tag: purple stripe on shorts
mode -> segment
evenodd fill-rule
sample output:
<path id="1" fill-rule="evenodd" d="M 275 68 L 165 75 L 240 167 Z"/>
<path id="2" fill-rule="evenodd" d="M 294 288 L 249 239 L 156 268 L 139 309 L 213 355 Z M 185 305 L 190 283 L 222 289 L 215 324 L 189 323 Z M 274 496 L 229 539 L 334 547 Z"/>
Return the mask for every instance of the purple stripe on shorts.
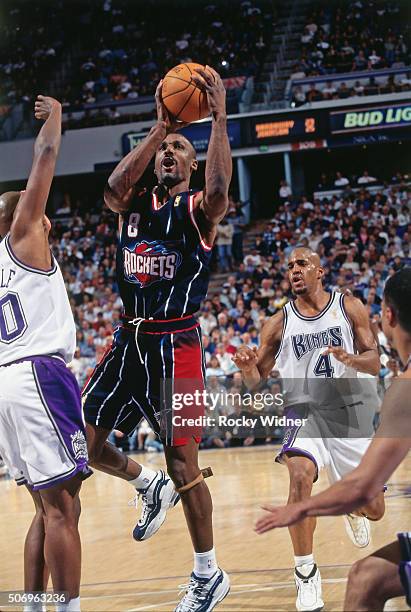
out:
<path id="1" fill-rule="evenodd" d="M 69 369 L 58 359 L 38 357 L 32 360 L 32 370 L 40 398 L 47 413 L 60 440 L 65 453 L 71 465 L 65 472 L 38 483 L 33 483 L 33 490 L 52 486 L 77 474 L 81 474 L 85 478 L 93 473 L 88 466 L 88 458 L 85 431 L 82 415 L 80 392 L 76 379 Z"/>
<path id="2" fill-rule="evenodd" d="M 317 462 L 315 458 L 312 454 L 305 450 L 297 447 L 285 447 L 283 446 L 281 450 L 274 460 L 279 463 L 282 463 L 282 458 L 284 454 L 289 452 L 298 455 L 306 457 L 311 460 L 314 464 L 316 468 L 316 472 L 315 477 L 313 482 L 317 482 L 319 471 Z"/>

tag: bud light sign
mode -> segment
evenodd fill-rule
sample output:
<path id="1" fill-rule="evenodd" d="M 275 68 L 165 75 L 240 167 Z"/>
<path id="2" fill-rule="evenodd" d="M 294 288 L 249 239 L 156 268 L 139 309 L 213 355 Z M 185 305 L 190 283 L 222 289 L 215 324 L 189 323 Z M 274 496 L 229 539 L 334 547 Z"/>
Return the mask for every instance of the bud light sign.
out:
<path id="1" fill-rule="evenodd" d="M 411 104 L 403 104 L 401 105 L 390 105 L 378 107 L 371 107 L 358 110 L 339 111 L 330 113 L 330 126 L 332 134 L 345 134 L 343 133 L 402 127 L 411 125 Z"/>

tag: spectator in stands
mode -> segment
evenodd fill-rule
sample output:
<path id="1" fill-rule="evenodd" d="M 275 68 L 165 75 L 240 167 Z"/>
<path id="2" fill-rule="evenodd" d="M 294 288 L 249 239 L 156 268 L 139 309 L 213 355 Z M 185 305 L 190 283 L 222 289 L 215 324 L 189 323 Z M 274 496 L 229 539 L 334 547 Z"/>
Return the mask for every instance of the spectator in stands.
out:
<path id="1" fill-rule="evenodd" d="M 202 309 L 202 313 L 199 318 L 200 326 L 201 324 L 202 334 L 209 335 L 213 329 L 217 326 L 217 320 L 213 313 L 210 311 L 210 307 L 205 305 Z"/>
<path id="2" fill-rule="evenodd" d="M 364 87 L 360 81 L 358 80 L 356 80 L 353 89 L 354 94 L 360 96 L 364 94 Z"/>
<path id="3" fill-rule="evenodd" d="M 293 88 L 292 106 L 293 105 L 297 107 L 298 107 L 306 103 L 307 99 L 307 98 L 306 94 L 301 86 L 300 86 Z"/>
<path id="4" fill-rule="evenodd" d="M 365 184 L 378 182 L 376 178 L 369 175 L 368 170 L 364 170 L 362 176 L 359 177 L 357 181 L 358 184 Z"/>
<path id="5" fill-rule="evenodd" d="M 234 208 L 229 209 L 227 220 L 228 224 L 233 227 L 232 246 L 232 253 L 231 253 L 235 263 L 238 264 L 243 260 L 243 231 L 246 224 L 245 218 L 241 211 L 241 207 L 234 204 Z"/>
<path id="6" fill-rule="evenodd" d="M 342 82 L 339 88 L 338 89 L 338 96 L 340 99 L 344 99 L 350 97 L 352 94 L 352 90 L 347 86 L 346 82 Z"/>
<path id="7" fill-rule="evenodd" d="M 332 99 L 337 92 L 337 90 L 333 82 L 331 81 L 330 81 L 326 83 L 326 85 L 322 88 L 321 92 L 323 95 L 324 99 Z"/>
<path id="8" fill-rule="evenodd" d="M 284 203 L 289 201 L 292 196 L 292 192 L 290 187 L 286 180 L 281 180 L 280 182 L 279 195 L 280 203 L 284 204 Z"/>
<path id="9" fill-rule="evenodd" d="M 208 365 L 206 369 L 206 377 L 215 376 L 222 377 L 226 374 L 222 368 L 216 355 L 213 355 L 210 360 Z"/>
<path id="10" fill-rule="evenodd" d="M 379 93 L 379 89 L 378 85 L 375 80 L 375 77 L 370 77 L 368 83 L 365 85 L 364 90 L 364 95 L 375 95 Z"/>
<path id="11" fill-rule="evenodd" d="M 352 69 L 354 71 L 360 71 L 365 70 L 368 66 L 368 62 L 363 50 L 360 50 L 356 56 L 354 58 Z"/>
<path id="12" fill-rule="evenodd" d="M 231 268 L 231 261 L 234 230 L 233 225 L 228 223 L 227 219 L 223 219 L 217 227 L 217 235 L 216 242 L 219 260 L 219 268 L 221 272 L 228 272 Z"/>
<path id="13" fill-rule="evenodd" d="M 307 93 L 307 100 L 310 102 L 314 102 L 322 100 L 322 93 L 316 88 L 315 84 L 311 84 L 308 92 Z"/>
<path id="14" fill-rule="evenodd" d="M 334 181 L 334 186 L 338 188 L 340 188 L 345 187 L 349 185 L 349 181 L 348 178 L 343 176 L 341 172 L 337 171 L 336 174 L 336 178 Z"/>
<path id="15" fill-rule="evenodd" d="M 243 419 L 242 423 L 247 421 L 245 420 L 252 418 L 251 412 L 242 408 L 241 400 L 237 395 L 233 395 L 233 408 L 232 412 L 229 412 L 227 419 L 235 423 L 234 425 L 229 425 L 224 428 L 225 438 L 229 447 L 245 446 L 245 447 L 253 445 L 255 441 L 251 427 L 247 427 L 246 425 L 237 425 L 239 419 Z"/>

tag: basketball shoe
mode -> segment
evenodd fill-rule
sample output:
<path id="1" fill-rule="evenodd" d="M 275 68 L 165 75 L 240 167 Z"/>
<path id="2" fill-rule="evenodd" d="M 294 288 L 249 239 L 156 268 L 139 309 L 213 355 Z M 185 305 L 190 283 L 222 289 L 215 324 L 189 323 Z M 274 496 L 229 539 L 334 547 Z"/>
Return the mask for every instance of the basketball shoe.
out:
<path id="1" fill-rule="evenodd" d="M 211 612 L 228 594 L 230 590 L 230 581 L 227 573 L 219 568 L 211 578 L 205 578 L 199 577 L 193 572 L 190 577 L 190 581 L 188 585 L 184 585 L 185 593 L 182 599 L 175 609 L 175 612 Z"/>
<path id="2" fill-rule="evenodd" d="M 324 606 L 324 603 L 322 599 L 322 589 L 320 573 L 316 564 L 314 564 L 311 571 L 308 575 L 305 575 L 304 568 L 309 569 L 309 565 L 303 565 L 298 568 L 295 568 L 294 577 L 297 590 L 297 594 L 296 607 L 299 612 L 304 612 L 321 610 Z"/>
<path id="3" fill-rule="evenodd" d="M 344 516 L 344 520 L 346 531 L 350 539 L 354 545 L 360 548 L 364 548 L 368 546 L 371 540 L 371 531 L 370 524 L 369 520 L 365 517 L 348 514 Z"/>
<path id="4" fill-rule="evenodd" d="M 141 498 L 141 515 L 133 531 L 133 535 L 134 539 L 140 541 L 147 540 L 156 533 L 164 522 L 166 517 L 167 511 L 178 503 L 180 497 L 175 490 L 172 480 L 167 476 L 163 470 L 159 470 L 153 479 L 145 489 L 137 489 L 137 495 L 131 503 L 137 507 L 139 498 Z"/>

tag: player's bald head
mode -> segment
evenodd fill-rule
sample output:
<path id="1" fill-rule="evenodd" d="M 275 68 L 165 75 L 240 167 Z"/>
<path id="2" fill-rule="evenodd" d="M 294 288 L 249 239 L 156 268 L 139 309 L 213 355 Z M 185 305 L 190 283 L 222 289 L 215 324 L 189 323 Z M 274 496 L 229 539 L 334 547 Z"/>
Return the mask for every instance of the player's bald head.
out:
<path id="1" fill-rule="evenodd" d="M 300 259 L 307 259 L 311 264 L 317 268 L 321 267 L 321 263 L 319 255 L 311 249 L 307 247 L 296 247 L 290 254 L 288 261 L 294 261 Z"/>
<path id="2" fill-rule="evenodd" d="M 193 159 L 196 159 L 197 154 L 195 149 L 193 145 L 189 139 L 181 133 L 177 132 L 168 134 L 164 140 L 165 140 L 165 142 L 169 141 L 171 142 L 174 140 L 180 140 L 184 142 L 190 152 L 191 155 Z"/>
<path id="3" fill-rule="evenodd" d="M 11 225 L 13 218 L 14 212 L 20 198 L 21 192 L 17 191 L 9 191 L 11 192 L 6 192 L 0 195 L 0 235 L 2 235 L 8 231 Z"/>
<path id="4" fill-rule="evenodd" d="M 156 153 L 154 171 L 157 177 L 159 184 L 169 188 L 178 185 L 182 186 L 181 192 L 187 190 L 187 183 L 189 183 L 192 172 L 197 170 L 198 164 L 196 157 L 196 152 L 192 144 L 183 134 L 177 133 L 169 133 L 161 143 Z"/>
<path id="5" fill-rule="evenodd" d="M 315 293 L 321 285 L 324 272 L 320 259 L 317 253 L 308 247 L 296 247 L 290 254 L 287 265 L 288 269 L 288 276 L 294 296 Z"/>

